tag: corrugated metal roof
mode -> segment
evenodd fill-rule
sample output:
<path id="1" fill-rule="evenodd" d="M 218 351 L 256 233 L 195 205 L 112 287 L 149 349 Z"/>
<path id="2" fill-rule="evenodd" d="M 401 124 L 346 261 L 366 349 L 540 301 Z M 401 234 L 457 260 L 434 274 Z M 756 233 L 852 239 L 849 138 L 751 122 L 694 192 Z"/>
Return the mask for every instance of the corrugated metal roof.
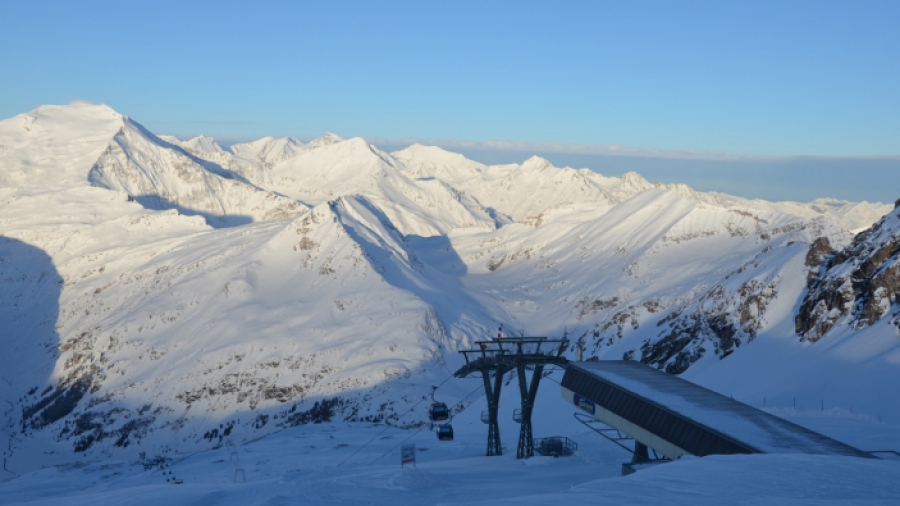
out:
<path id="1" fill-rule="evenodd" d="M 562 382 L 563 386 L 603 408 L 695 455 L 747 453 L 793 453 L 838 454 L 872 458 L 870 454 L 682 379 L 634 361 L 595 361 L 591 362 L 570 362 Z"/>

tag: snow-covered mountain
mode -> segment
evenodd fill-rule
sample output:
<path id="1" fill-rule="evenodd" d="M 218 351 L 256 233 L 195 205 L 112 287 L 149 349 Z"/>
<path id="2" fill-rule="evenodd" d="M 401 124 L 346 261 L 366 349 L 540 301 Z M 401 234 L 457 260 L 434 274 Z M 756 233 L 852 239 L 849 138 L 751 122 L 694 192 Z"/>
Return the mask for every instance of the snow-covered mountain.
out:
<path id="1" fill-rule="evenodd" d="M 543 158 L 533 157 L 521 164 L 487 166 L 437 147 L 417 145 L 392 153 L 414 177 L 439 179 L 483 202 L 488 202 L 491 208 L 518 221 L 532 220 L 545 210 L 580 203 L 619 203 L 645 191 L 656 188 L 669 190 L 691 200 L 726 208 L 746 208 L 762 211 L 771 211 L 808 218 L 827 217 L 850 230 L 865 229 L 889 209 L 884 204 L 854 203 L 832 199 L 821 199 L 808 203 L 763 201 L 758 199 L 749 199 L 713 192 L 698 192 L 683 184 L 652 184 L 633 171 L 620 177 L 606 177 L 587 169 L 556 168 Z"/>
<path id="2" fill-rule="evenodd" d="M 807 265 L 814 269 L 815 275 L 809 278 L 809 287 L 797 316 L 797 333 L 813 342 L 820 339 L 836 326 L 845 325 L 857 330 L 881 322 L 890 314 L 893 318 L 889 323 L 900 328 L 900 210 L 889 213 L 870 228 L 856 236 L 852 243 L 841 251 L 829 251 L 830 244 L 823 237 L 816 241 L 807 258 Z"/>
<path id="3" fill-rule="evenodd" d="M 254 186 L 241 177 L 215 163 L 198 158 L 150 133 L 139 124 L 105 106 L 81 103 L 68 106 L 45 106 L 2 122 L 0 132 L 4 143 L 0 158 L 3 168 L 0 183 L 7 187 L 77 187 L 90 185 L 124 192 L 149 209 L 177 209 L 184 214 L 196 214 L 206 217 L 212 224 L 223 225 L 296 216 L 308 208 L 302 204 Z"/>
<path id="4" fill-rule="evenodd" d="M 409 178 L 400 162 L 359 138 L 345 140 L 331 133 L 307 143 L 291 138 L 265 138 L 249 143 L 233 145 L 228 153 L 209 138 L 203 136 L 177 143 L 193 155 L 228 168 L 255 185 L 313 206 L 347 195 L 362 195 L 374 202 L 392 223 L 405 235 L 435 236 L 456 228 L 469 227 L 492 229 L 497 225 L 486 209 L 470 198 L 438 180 Z"/>
<path id="5" fill-rule="evenodd" d="M 589 357 L 637 359 L 722 391 L 742 384 L 747 396 L 761 392 L 745 380 L 768 361 L 778 363 L 768 389 L 798 363 L 806 373 L 847 359 L 832 379 L 851 378 L 867 367 L 897 377 L 891 358 L 898 329 L 895 319 L 897 217 L 889 214 L 872 229 L 853 238 L 892 210 L 888 205 L 821 200 L 806 204 L 764 202 L 649 182 L 636 173 L 608 178 L 585 169 L 557 168 L 536 157 L 518 165 L 486 166 L 438 148 L 414 146 L 389 155 L 364 141 L 330 135 L 309 142 L 268 138 L 223 149 L 207 136 L 188 140 L 156 135 L 104 105 L 46 106 L 0 123 L 0 299 L 10 310 L 1 313 L 0 395 L 4 401 L 3 438 L 8 469 L 29 469 L 41 464 L 120 452 L 204 449 L 228 439 L 245 440 L 329 415 L 348 420 L 390 420 L 401 425 L 420 424 L 423 414 L 402 418 L 404 411 L 459 367 L 458 349 L 492 334 L 500 322 L 509 332 L 572 337 Z M 448 401 L 462 398 L 472 386 L 451 381 L 441 388 Z M 847 352 L 874 334 L 881 347 L 852 355 Z M 856 409 L 875 409 L 876 400 L 862 396 Z M 900 417 L 898 407 L 880 413 Z M 834 293 L 847 293 L 836 306 Z"/>

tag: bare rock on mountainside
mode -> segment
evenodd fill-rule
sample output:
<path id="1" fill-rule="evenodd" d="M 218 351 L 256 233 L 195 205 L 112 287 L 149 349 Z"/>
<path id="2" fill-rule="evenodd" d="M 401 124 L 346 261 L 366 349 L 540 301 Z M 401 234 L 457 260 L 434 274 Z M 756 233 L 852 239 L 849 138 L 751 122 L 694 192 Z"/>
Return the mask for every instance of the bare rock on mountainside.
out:
<path id="1" fill-rule="evenodd" d="M 810 269 L 807 278 L 807 286 L 811 286 L 819 274 L 819 268 L 825 259 L 835 253 L 828 238 L 826 237 L 819 237 L 811 245 L 805 260 L 805 266 Z"/>
<path id="2" fill-rule="evenodd" d="M 857 235 L 852 244 L 842 251 L 833 254 L 823 262 L 819 273 L 811 282 L 810 287 L 796 318 L 796 332 L 808 341 L 816 341 L 844 318 L 856 329 L 870 325 L 887 315 L 892 306 L 900 306 L 900 212 L 895 211 L 887 215 L 869 229 Z"/>
<path id="3" fill-rule="evenodd" d="M 641 347 L 640 361 L 672 374 L 681 374 L 710 351 L 720 359 L 724 359 L 745 343 L 752 341 L 765 326 L 767 309 L 777 297 L 780 278 L 779 273 L 764 273 L 758 257 L 730 274 L 722 281 L 696 299 L 674 310 L 656 324 L 661 330 L 656 340 L 646 340 Z M 767 248 L 760 256 L 772 251 Z"/>
<path id="4" fill-rule="evenodd" d="M 292 425 L 331 420 L 388 422 L 409 427 L 424 422 L 409 409 L 464 359 L 456 351 L 504 326 L 509 332 L 575 336 L 593 358 L 636 358 L 668 372 L 689 375 L 718 368 L 755 367 L 773 341 L 791 340 L 796 308 L 810 286 L 809 314 L 825 300 L 822 318 L 808 316 L 811 332 L 826 333 L 831 301 L 863 324 L 884 316 L 897 296 L 897 217 L 890 217 L 853 242 L 853 231 L 872 226 L 891 206 L 822 199 L 808 203 L 759 201 L 696 191 L 684 185 L 652 184 L 635 173 L 609 178 L 587 169 L 558 168 L 537 157 L 520 164 L 486 166 L 440 149 L 417 146 L 389 155 L 364 141 L 328 135 L 312 141 L 267 138 L 225 149 L 206 136 L 185 141 L 155 134 L 104 105 L 46 106 L 0 123 L 0 305 L 0 398 L 8 400 L 0 427 L 17 433 L 7 441 L 6 469 L 31 470 L 27 456 L 42 453 L 39 465 L 175 450 L 185 452 L 253 439 Z M 844 379 L 869 371 L 892 377 L 894 362 L 865 359 L 841 372 Z M 468 385 L 448 381 L 441 393 L 449 399 L 465 399 Z M 801 359 L 816 372 L 828 345 Z M 893 346 L 895 329 L 885 324 L 875 337 Z"/>

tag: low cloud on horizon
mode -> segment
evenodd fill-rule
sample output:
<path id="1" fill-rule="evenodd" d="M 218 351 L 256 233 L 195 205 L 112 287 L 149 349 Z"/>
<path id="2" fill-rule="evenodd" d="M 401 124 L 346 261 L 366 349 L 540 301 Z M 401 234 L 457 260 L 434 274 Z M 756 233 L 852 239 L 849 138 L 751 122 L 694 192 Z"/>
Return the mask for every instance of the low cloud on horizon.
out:
<path id="1" fill-rule="evenodd" d="M 623 156 L 638 157 L 723 160 L 755 158 L 773 158 L 773 157 L 687 149 L 681 150 L 672 150 L 652 148 L 639 148 L 615 145 L 544 142 L 536 142 L 501 140 L 473 141 L 450 139 L 422 139 L 414 138 L 394 139 L 373 137 L 366 140 L 375 145 L 407 146 L 415 144 L 438 146 L 448 150 L 504 151 L 519 153 L 524 152 L 536 152 L 581 155 Z"/>

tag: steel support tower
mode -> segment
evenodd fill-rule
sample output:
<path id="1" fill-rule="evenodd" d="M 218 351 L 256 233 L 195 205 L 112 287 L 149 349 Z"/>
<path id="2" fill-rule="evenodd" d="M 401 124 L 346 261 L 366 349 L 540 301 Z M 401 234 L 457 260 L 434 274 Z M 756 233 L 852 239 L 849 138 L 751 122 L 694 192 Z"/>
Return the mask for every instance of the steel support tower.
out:
<path id="1" fill-rule="evenodd" d="M 487 456 L 502 455 L 498 420 L 499 400 L 503 377 L 509 370 L 516 370 L 519 382 L 521 399 L 521 420 L 520 435 L 517 450 L 517 458 L 528 458 L 534 456 L 533 433 L 531 418 L 539 383 L 546 365 L 566 366 L 567 361 L 563 354 L 567 348 L 569 341 L 565 339 L 552 340 L 545 337 L 499 337 L 486 341 L 477 341 L 475 349 L 459 351 L 464 355 L 467 363 L 453 375 L 462 378 L 479 372 L 483 378 L 488 408 L 488 439 Z M 534 369 L 529 386 L 526 376 L 526 369 Z"/>
<path id="2" fill-rule="evenodd" d="M 530 386 L 527 385 L 526 376 L 526 368 L 524 363 L 520 363 L 516 366 L 521 397 L 521 415 L 519 440 L 517 448 L 517 459 L 528 458 L 534 456 L 533 432 L 531 419 L 536 395 L 539 384 L 543 371 L 543 364 L 535 365 L 530 384 Z"/>
<path id="3" fill-rule="evenodd" d="M 503 376 L 509 369 L 501 366 L 494 369 L 493 388 L 491 384 L 491 369 L 482 367 L 481 372 L 484 383 L 485 391 L 488 407 L 488 439 L 486 456 L 502 455 L 502 448 L 498 421 L 499 401 Z"/>

